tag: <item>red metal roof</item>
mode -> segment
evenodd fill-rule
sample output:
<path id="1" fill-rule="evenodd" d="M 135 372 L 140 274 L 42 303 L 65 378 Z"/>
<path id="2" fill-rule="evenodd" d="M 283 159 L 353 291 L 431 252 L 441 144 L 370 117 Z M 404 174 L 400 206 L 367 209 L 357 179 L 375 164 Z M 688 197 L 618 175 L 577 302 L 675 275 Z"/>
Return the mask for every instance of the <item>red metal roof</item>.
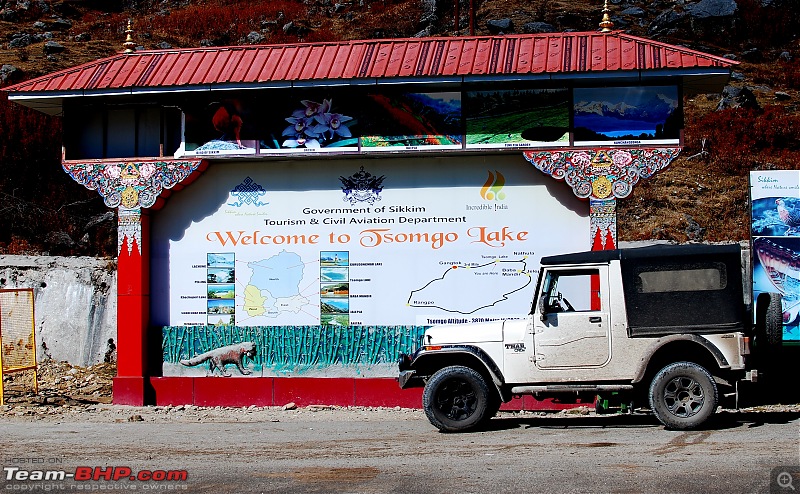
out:
<path id="1" fill-rule="evenodd" d="M 617 32 L 574 32 L 522 35 L 397 39 L 275 45 L 222 47 L 141 51 L 130 54 L 120 54 L 26 81 L 3 89 L 12 93 L 80 93 L 107 92 L 115 90 L 155 90 L 173 88 L 232 86 L 251 87 L 319 81 L 332 83 L 363 79 L 379 79 L 387 83 L 393 78 L 442 80 L 466 77 L 476 80 L 493 76 L 526 76 L 585 73 L 611 77 L 618 71 L 663 71 L 679 73 L 691 69 L 729 69 L 735 62 L 724 58 Z"/>

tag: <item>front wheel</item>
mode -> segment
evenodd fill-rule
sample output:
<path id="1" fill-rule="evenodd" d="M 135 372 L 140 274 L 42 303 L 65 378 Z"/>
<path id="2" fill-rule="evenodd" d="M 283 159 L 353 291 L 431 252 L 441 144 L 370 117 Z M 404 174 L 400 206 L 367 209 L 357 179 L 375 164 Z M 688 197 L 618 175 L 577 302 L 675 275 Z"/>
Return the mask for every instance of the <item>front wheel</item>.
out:
<path id="1" fill-rule="evenodd" d="M 475 427 L 485 422 L 487 416 L 490 412 L 491 402 L 490 390 L 485 380 L 478 372 L 471 368 L 462 366 L 449 366 L 438 371 L 428 380 L 423 393 L 423 407 L 430 422 L 441 431 L 450 432 L 464 431 Z"/>
<path id="2" fill-rule="evenodd" d="M 718 393 L 716 384 L 713 378 L 706 369 L 692 362 L 676 362 L 665 367 L 657 373 L 653 380 L 649 390 L 650 406 L 655 415 L 661 423 L 669 429 L 683 430 L 697 427 L 707 420 L 715 411 L 718 401 Z"/>

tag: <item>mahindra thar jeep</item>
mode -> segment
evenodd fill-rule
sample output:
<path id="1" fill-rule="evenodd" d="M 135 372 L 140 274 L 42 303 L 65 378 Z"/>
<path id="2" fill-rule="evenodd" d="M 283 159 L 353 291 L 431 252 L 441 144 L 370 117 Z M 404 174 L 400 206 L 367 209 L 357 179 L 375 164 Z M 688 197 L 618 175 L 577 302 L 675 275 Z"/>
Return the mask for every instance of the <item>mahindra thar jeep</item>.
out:
<path id="1" fill-rule="evenodd" d="M 757 381 L 757 366 L 769 359 L 769 351 L 781 346 L 782 314 L 780 294 L 766 294 L 757 301 L 755 318 L 744 296 L 749 287 L 743 286 L 741 246 L 737 245 L 657 246 L 559 255 L 543 257 L 531 309 L 526 317 L 482 323 L 434 326 L 425 331 L 420 347 L 411 355 L 400 355 L 399 380 L 401 388 L 424 387 L 422 405 L 432 425 L 443 431 L 461 431 L 479 426 L 495 415 L 502 403 L 521 395 L 531 395 L 539 399 L 558 398 L 566 402 L 575 397 L 603 399 L 612 395 L 649 410 L 669 429 L 691 429 L 708 420 L 724 397 L 737 398 L 741 381 Z"/>

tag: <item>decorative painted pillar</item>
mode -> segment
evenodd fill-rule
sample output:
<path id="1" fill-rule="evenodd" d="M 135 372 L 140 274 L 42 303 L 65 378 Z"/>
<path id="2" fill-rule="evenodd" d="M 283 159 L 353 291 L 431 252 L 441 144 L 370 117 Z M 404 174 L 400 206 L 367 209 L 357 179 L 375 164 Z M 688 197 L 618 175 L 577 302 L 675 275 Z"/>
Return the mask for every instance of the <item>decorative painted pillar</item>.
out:
<path id="1" fill-rule="evenodd" d="M 590 210 L 590 240 L 591 250 L 609 250 L 617 247 L 617 238 L 616 201 L 628 196 L 640 179 L 646 179 L 667 166 L 677 157 L 682 148 L 621 148 L 594 148 L 548 151 L 526 151 L 522 155 L 538 169 L 556 179 L 566 181 L 577 197 L 589 200 Z"/>
<path id="2" fill-rule="evenodd" d="M 147 402 L 149 371 L 147 367 L 149 318 L 150 314 L 149 256 L 149 209 L 159 208 L 171 190 L 178 190 L 190 182 L 207 164 L 201 160 L 161 160 L 157 161 L 101 162 L 65 162 L 61 165 L 72 178 L 90 190 L 96 190 L 103 198 L 106 205 L 117 209 L 118 233 L 117 375 L 113 383 L 113 399 L 115 404 L 142 405 Z"/>

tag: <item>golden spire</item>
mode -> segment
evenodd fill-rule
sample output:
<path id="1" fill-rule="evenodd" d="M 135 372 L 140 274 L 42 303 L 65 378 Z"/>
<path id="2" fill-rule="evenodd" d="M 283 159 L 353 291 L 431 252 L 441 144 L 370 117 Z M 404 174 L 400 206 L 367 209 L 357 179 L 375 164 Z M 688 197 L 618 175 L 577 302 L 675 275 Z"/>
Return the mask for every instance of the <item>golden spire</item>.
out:
<path id="1" fill-rule="evenodd" d="M 125 48 L 124 53 L 129 54 L 135 53 L 136 49 L 136 44 L 133 39 L 132 34 L 133 36 L 133 27 L 132 29 L 133 24 L 131 19 L 128 19 L 127 28 L 125 32 L 126 33 L 126 37 L 125 41 L 122 46 Z"/>
<path id="2" fill-rule="evenodd" d="M 608 0 L 605 0 L 603 10 L 602 9 L 603 15 L 602 20 L 599 24 L 602 33 L 607 33 L 612 31 L 614 24 L 610 19 L 609 12 L 610 14 L 610 10 L 608 7 Z"/>

